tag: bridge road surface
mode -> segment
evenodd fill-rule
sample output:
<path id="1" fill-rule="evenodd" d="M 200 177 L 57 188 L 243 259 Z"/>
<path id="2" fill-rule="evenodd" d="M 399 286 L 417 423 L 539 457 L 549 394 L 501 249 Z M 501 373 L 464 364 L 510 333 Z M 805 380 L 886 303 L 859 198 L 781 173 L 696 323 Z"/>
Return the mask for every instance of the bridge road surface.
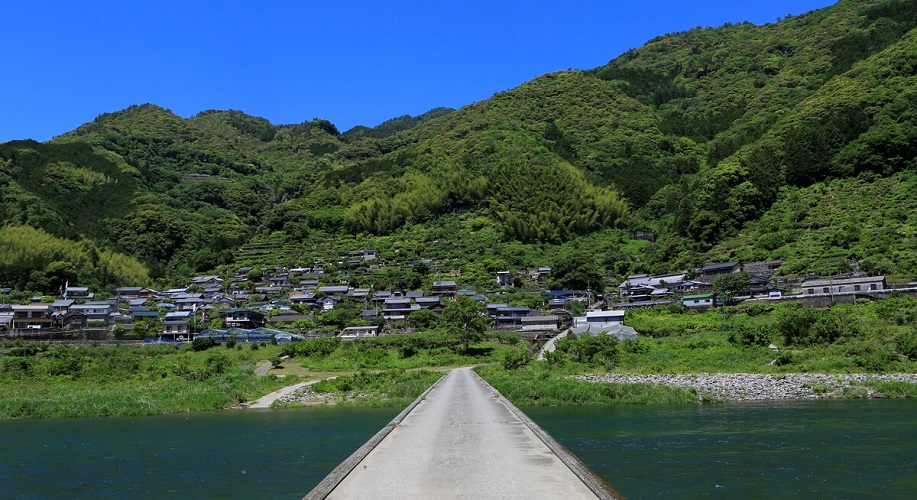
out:
<path id="1" fill-rule="evenodd" d="M 516 409 L 469 368 L 453 369 L 431 389 L 383 439 L 376 444 L 330 492 L 324 491 L 335 472 L 306 497 L 360 499 L 433 499 L 456 498 L 481 499 L 542 499 L 619 498 L 616 493 L 549 437 L 556 453 L 535 433 L 544 433 Z M 579 476 L 562 460 L 561 456 L 575 463 Z M 592 489 L 583 481 L 592 481 Z"/>

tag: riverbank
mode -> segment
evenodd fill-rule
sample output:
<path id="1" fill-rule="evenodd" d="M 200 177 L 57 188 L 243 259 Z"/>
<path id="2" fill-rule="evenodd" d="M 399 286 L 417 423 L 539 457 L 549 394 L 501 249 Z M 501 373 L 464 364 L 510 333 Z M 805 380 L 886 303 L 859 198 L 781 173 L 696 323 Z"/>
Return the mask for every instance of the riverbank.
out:
<path id="1" fill-rule="evenodd" d="M 444 374 L 440 370 L 414 370 L 416 371 L 393 370 L 376 372 L 362 371 L 353 374 L 341 375 L 286 388 L 288 390 L 278 392 L 277 396 L 270 402 L 282 406 L 309 406 L 324 405 L 329 406 L 384 407 L 398 408 L 406 406 Z"/>
<path id="2" fill-rule="evenodd" d="M 632 384 L 648 384 L 693 390 L 704 400 L 747 401 L 842 398 L 881 398 L 894 396 L 882 388 L 895 387 L 900 383 L 917 384 L 917 374 L 820 374 L 808 373 L 766 374 L 744 373 L 701 373 L 697 374 L 667 374 L 645 375 L 619 374 L 594 374 L 573 376 L 573 379 L 593 383 Z"/>

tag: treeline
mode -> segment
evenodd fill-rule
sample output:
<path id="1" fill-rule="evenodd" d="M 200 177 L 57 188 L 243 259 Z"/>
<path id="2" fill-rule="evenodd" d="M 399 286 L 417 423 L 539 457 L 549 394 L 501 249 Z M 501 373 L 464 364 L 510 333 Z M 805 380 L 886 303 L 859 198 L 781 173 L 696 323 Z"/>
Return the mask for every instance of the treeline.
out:
<path id="1" fill-rule="evenodd" d="M 42 230 L 26 226 L 0 226 L 0 283 L 21 290 L 54 291 L 62 288 L 69 281 L 72 285 L 88 286 L 98 289 L 114 288 L 118 286 L 150 283 L 150 276 L 146 267 L 134 258 L 102 248 L 97 248 L 90 240 L 74 241 L 55 237 Z"/>

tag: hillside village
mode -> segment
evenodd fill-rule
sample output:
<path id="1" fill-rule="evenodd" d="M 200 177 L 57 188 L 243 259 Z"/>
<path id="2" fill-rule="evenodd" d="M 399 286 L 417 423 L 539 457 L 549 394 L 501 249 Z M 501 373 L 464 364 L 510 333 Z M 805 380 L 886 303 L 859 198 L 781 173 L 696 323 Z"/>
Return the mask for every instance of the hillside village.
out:
<path id="1" fill-rule="evenodd" d="M 591 290 L 556 290 L 544 288 L 552 269 L 545 267 L 529 270 L 495 272 L 493 289 L 479 290 L 461 287 L 461 280 L 432 279 L 411 290 L 398 286 L 383 290 L 350 285 L 356 273 L 381 269 L 387 265 L 378 251 L 362 249 L 344 253 L 333 265 L 319 260 L 308 266 L 269 270 L 244 266 L 230 276 L 209 275 L 192 277 L 186 284 L 165 290 L 128 285 L 103 292 L 64 282 L 59 295 L 26 297 L 16 290 L 0 287 L 0 336 L 7 338 L 125 340 L 165 343 L 190 341 L 197 336 L 209 336 L 218 342 L 229 340 L 286 342 L 321 336 L 337 336 L 344 340 L 412 332 L 434 325 L 446 306 L 461 295 L 485 305 L 491 330 L 520 332 L 534 339 L 551 337 L 565 329 L 626 335 L 621 329 L 628 310 L 667 306 L 700 311 L 745 300 L 798 301 L 817 307 L 886 297 L 893 293 L 916 295 L 917 283 L 889 283 L 885 276 L 867 276 L 860 273 L 832 277 L 806 276 L 800 280 L 778 275 L 781 261 L 710 263 L 696 270 L 660 275 L 631 275 L 604 294 Z M 721 284 L 721 277 L 733 277 L 731 286 Z M 420 263 L 432 271 L 433 261 Z"/>

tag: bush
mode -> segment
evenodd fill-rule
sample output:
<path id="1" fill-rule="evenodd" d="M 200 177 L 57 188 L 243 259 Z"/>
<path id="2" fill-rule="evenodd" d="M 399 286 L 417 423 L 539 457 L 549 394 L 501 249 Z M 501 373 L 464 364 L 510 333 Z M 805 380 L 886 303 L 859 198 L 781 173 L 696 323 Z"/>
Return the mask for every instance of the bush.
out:
<path id="1" fill-rule="evenodd" d="M 197 351 L 205 351 L 210 348 L 215 346 L 216 344 L 215 340 L 210 337 L 195 337 L 192 342 L 192 350 Z"/>
<path id="2" fill-rule="evenodd" d="M 809 335 L 811 327 L 817 320 L 816 312 L 814 310 L 805 308 L 800 306 L 796 307 L 787 308 L 777 321 L 777 329 L 783 337 L 786 345 L 808 345 L 810 341 Z"/>
<path id="3" fill-rule="evenodd" d="M 416 355 L 418 351 L 414 346 L 409 343 L 405 343 L 399 347 L 399 354 L 402 359 L 410 358 Z"/>
<path id="4" fill-rule="evenodd" d="M 224 354 L 216 351 L 210 354 L 209 354 L 205 362 L 206 364 L 208 374 L 213 375 L 219 375 L 225 373 L 231 364 L 229 358 Z"/>
<path id="5" fill-rule="evenodd" d="M 766 346 L 770 344 L 770 338 L 765 327 L 757 326 L 741 325 L 730 333 L 729 337 L 729 341 L 734 344 L 748 346 Z"/>
<path id="6" fill-rule="evenodd" d="M 888 371 L 888 365 L 895 360 L 896 356 L 892 353 L 884 349 L 871 349 L 854 358 L 854 363 L 858 366 L 869 372 L 880 373 Z"/>
<path id="7" fill-rule="evenodd" d="M 624 351 L 631 354 L 644 355 L 648 354 L 652 348 L 652 344 L 647 339 L 638 338 L 622 341 L 621 345 Z"/>
<path id="8" fill-rule="evenodd" d="M 774 363 L 779 366 L 783 366 L 791 364 L 794 362 L 794 358 L 793 354 L 789 351 L 783 350 L 778 353 Z"/>
<path id="9" fill-rule="evenodd" d="M 294 352 L 305 356 L 321 358 L 326 357 L 331 354 L 341 346 L 341 340 L 337 337 L 323 337 L 315 339 L 309 340 L 296 344 L 287 344 L 293 348 Z"/>
<path id="10" fill-rule="evenodd" d="M 785 310 L 784 314 L 778 319 L 777 328 L 783 337 L 787 345 L 808 346 L 831 344 L 843 336 L 846 328 L 846 336 L 855 336 L 858 332 L 858 326 L 849 315 L 841 319 L 841 313 L 832 309 L 826 310 L 818 310 L 800 307 L 793 307 Z"/>
<path id="11" fill-rule="evenodd" d="M 601 334 L 596 336 L 584 335 L 579 338 L 572 336 L 567 336 L 556 343 L 556 350 L 564 354 L 569 358 L 578 362 L 590 364 L 600 364 L 607 369 L 614 366 L 618 359 L 619 354 L 617 338 L 611 335 Z"/>
<path id="12" fill-rule="evenodd" d="M 903 334 L 899 334 L 895 339 L 896 351 L 911 360 L 917 360 L 917 329 L 913 329 Z"/>
<path id="13" fill-rule="evenodd" d="M 503 366 L 506 370 L 514 370 L 528 364 L 530 359 L 528 351 L 524 347 L 520 346 L 505 352 L 502 362 Z"/>
<path id="14" fill-rule="evenodd" d="M 544 359 L 548 364 L 550 366 L 554 367 L 559 366 L 564 364 L 565 360 L 564 354 L 558 351 L 554 350 L 555 351 L 548 351 L 544 353 Z"/>

